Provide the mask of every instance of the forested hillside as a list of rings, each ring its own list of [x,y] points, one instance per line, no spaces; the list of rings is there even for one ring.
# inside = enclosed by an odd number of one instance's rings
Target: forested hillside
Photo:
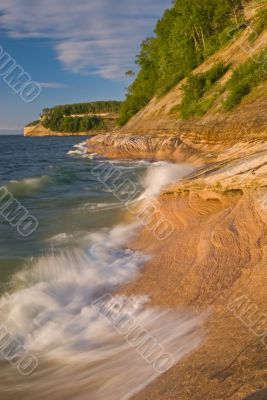
[[[50,108],[43,109],[41,116],[41,120],[35,121],[29,124],[28,126],[34,126],[40,123],[46,128],[51,130],[53,132],[60,132],[64,133],[67,132],[72,133],[87,132],[93,130],[102,130],[108,127],[106,122],[116,118],[122,102],[116,101],[100,101],[98,102],[82,103],[61,105]]]
[[[46,116],[52,113],[61,111],[66,116],[74,114],[85,114],[94,113],[92,114],[105,113],[117,112],[120,110],[121,102],[117,101],[95,101],[97,102],[79,103],[75,104],[71,104],[59,105],[52,108],[45,108],[42,112],[42,116]]]
[[[171,8],[165,12],[161,20],[159,20],[154,30],[155,36],[143,41],[140,53],[137,57],[136,62],[139,67],[139,71],[134,81],[128,88],[126,99],[121,108],[119,124],[123,125],[155,96],[159,97],[165,94],[176,84],[185,77],[189,75],[192,70],[229,42],[236,39],[247,26],[244,13],[245,6],[250,1],[234,0],[195,0],[191,1],[185,0],[175,0]],[[201,77],[198,81],[191,81],[191,85],[185,91],[186,100],[184,106],[190,104],[189,93],[193,84],[193,91],[196,95],[201,97],[206,88],[200,87],[200,94],[194,85],[205,82],[205,77]],[[267,24],[267,15],[266,10],[260,12],[253,29],[259,33],[265,29]],[[224,70],[226,72],[228,65],[218,67],[218,79]],[[238,91],[244,93],[248,91],[248,85],[244,85]],[[208,107],[209,104],[205,104],[204,109]],[[215,83],[217,76],[215,73]],[[238,93],[237,97],[242,95]]]

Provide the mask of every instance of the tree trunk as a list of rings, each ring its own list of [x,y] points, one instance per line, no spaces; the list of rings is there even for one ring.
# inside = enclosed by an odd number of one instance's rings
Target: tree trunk
[[[204,53],[204,57],[206,57],[206,45],[204,36],[202,28],[200,28],[202,40]]]

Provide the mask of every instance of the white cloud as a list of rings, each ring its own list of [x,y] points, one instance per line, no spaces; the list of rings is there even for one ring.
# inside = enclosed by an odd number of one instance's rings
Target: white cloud
[[[171,0],[60,0],[0,0],[0,26],[5,29],[9,36],[16,38],[46,38],[51,39],[59,61],[69,70],[78,73],[88,73],[97,74],[107,78],[123,78],[125,71],[134,65],[135,56],[138,51],[141,40],[152,33],[156,20],[160,17],[164,9],[171,5]]]
[[[20,130],[21,130],[21,126],[12,125],[9,125],[5,126],[0,126],[0,131],[2,131],[7,132],[5,131],[12,132],[16,132]]]
[[[40,85],[42,88],[55,89],[61,89],[70,88],[70,86],[65,84],[53,82],[42,82],[44,83],[40,83]]]

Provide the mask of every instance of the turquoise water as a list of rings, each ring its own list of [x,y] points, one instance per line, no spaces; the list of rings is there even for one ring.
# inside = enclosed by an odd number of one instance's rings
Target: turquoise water
[[[127,400],[159,376],[164,370],[154,367],[163,354],[171,362],[170,367],[199,346],[202,340],[201,327],[203,317],[195,316],[185,310],[162,309],[149,306],[149,298],[145,292],[142,296],[123,297],[114,295],[118,287],[135,278],[152,255],[136,252],[127,247],[143,226],[134,217],[131,223],[125,222],[126,204],[120,199],[114,186],[103,184],[108,173],[105,167],[112,168],[117,173],[116,186],[128,181],[135,187],[137,195],[135,201],[150,201],[165,184],[179,178],[189,171],[187,167],[161,162],[119,160],[110,162],[96,155],[92,157],[85,156],[82,145],[73,149],[83,138],[27,138],[16,136],[0,136],[0,187],[4,187],[38,222],[38,227],[31,235],[24,237],[2,216],[0,203],[0,277],[1,283],[0,306],[0,400]],[[120,314],[126,322],[143,332],[140,337],[135,337],[135,344],[129,338],[131,331],[121,334],[112,321],[106,319],[93,304],[103,295],[111,297],[106,306],[111,310],[115,302],[121,306]],[[136,346],[144,340],[156,342],[161,353],[152,361]]]

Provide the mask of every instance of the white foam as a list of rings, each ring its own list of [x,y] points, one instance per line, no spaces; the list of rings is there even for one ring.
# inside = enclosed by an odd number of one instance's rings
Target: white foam
[[[86,141],[81,143],[80,143],[73,146],[73,148],[76,150],[70,150],[67,154],[67,155],[72,156],[82,156],[86,155],[87,151]]]
[[[193,171],[193,169],[191,166],[184,164],[175,164],[167,162],[158,162],[152,164],[149,168],[142,182],[143,187],[145,188],[144,192],[141,197],[142,199],[147,198],[153,197],[160,193],[163,187],[171,183],[173,183],[181,179]]]
[[[138,353],[137,349],[129,344],[126,337],[117,333],[116,329],[90,304],[99,296],[134,278],[148,258],[138,252],[131,251],[125,245],[136,233],[138,225],[120,225],[110,231],[105,230],[88,236],[87,241],[90,245],[84,250],[78,249],[40,258],[34,265],[16,274],[13,281],[14,289],[13,293],[3,296],[0,300],[0,309],[3,325],[15,335],[22,342],[25,349],[37,355],[39,359],[58,364],[58,368],[45,378],[28,382],[29,390],[31,385],[38,385],[44,397],[48,395],[52,384],[57,386],[59,378],[64,379],[63,393],[70,379],[78,389],[72,399],[94,398],[96,400],[107,400],[128,399],[161,374]],[[126,300],[128,318],[134,319],[136,325],[141,326],[163,347],[164,351],[170,353],[174,363],[199,346],[202,339],[200,327],[205,317],[194,316],[184,311],[147,307],[148,297],[136,296]],[[53,399],[61,399],[55,395]]]
[[[110,231],[103,231],[88,236],[86,241],[90,243],[87,249],[76,249],[63,252],[57,255],[51,255],[38,259],[34,265],[19,272],[13,279],[14,291],[11,295],[3,296],[0,300],[0,310],[4,312],[6,324],[27,342],[27,336],[42,329],[51,320],[55,321],[64,314],[75,310],[79,313],[83,307],[90,303],[94,297],[95,293],[104,288],[113,288],[134,277],[139,267],[143,265],[147,258],[141,254],[127,249],[122,249],[123,244],[134,235],[136,225],[132,226],[119,226]],[[53,342],[53,334],[50,338]],[[43,322],[39,323],[41,318]]]
[[[61,244],[66,243],[72,240],[73,238],[73,234],[71,234],[63,232],[53,236],[46,240],[52,243]]]
[[[26,194],[33,192],[40,189],[48,183],[50,182],[50,178],[46,175],[40,177],[28,178],[20,180],[11,180],[6,186],[9,191],[13,194],[15,195]]]
[[[86,141],[85,141],[83,142],[82,142],[73,146],[74,148],[83,149],[86,145]]]
[[[13,291],[0,299],[0,312],[3,325],[21,341],[25,349],[37,355],[40,362],[44,361],[47,369],[50,364],[52,370],[46,369],[46,374],[40,374],[22,382],[25,398],[30,398],[37,386],[40,391],[40,398],[58,400],[63,398],[74,400],[127,400],[159,376],[159,372],[127,341],[127,337],[119,334],[112,324],[92,306],[92,302],[105,293],[111,293],[119,286],[135,278],[149,257],[139,252],[130,250],[127,245],[138,234],[139,224],[120,225],[110,230],[103,230],[89,235],[83,241],[87,243],[86,248],[73,249],[39,258],[27,268],[16,274],[13,280]],[[122,296],[119,300],[127,304],[127,316],[144,329],[169,353],[175,363],[199,346],[203,338],[201,329],[205,316],[196,316],[185,310],[176,310],[149,306],[147,296],[134,296],[129,299]],[[175,168],[171,165],[163,163],[152,166],[158,171],[153,178],[154,182],[147,176],[147,195],[157,194],[158,185],[165,185],[172,179],[176,179],[188,171],[185,167]],[[69,237],[63,233],[54,237],[54,240],[63,241]]]
[[[98,155],[97,153],[93,153],[89,154],[87,151],[87,146],[86,141],[81,143],[80,143],[73,146],[73,148],[76,150],[71,150],[66,154],[70,156],[75,156],[77,157],[93,159],[94,158]]]
[[[121,208],[122,206],[122,204],[117,202],[118,203],[93,203],[89,202],[91,203],[86,203],[82,205],[83,206],[78,209],[81,210],[91,210],[95,212],[98,211],[108,210],[112,209]],[[107,190],[104,191],[107,192]]]

